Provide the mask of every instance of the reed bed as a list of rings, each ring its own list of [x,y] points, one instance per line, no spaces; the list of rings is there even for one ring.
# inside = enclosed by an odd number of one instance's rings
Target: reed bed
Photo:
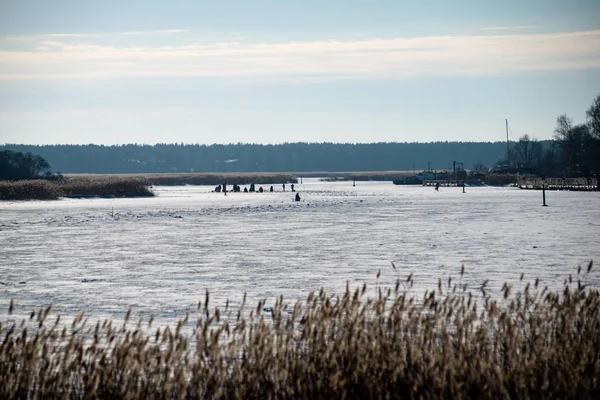
[[[408,177],[417,175],[417,172],[413,171],[360,171],[358,172],[332,172],[312,173],[308,173],[302,176],[313,177],[321,177],[323,181],[354,181],[352,180],[361,181],[389,181],[406,178]]]
[[[229,185],[248,185],[254,183],[258,185],[290,183],[297,183],[297,179],[294,175],[285,173],[146,173],[144,174],[127,174],[105,175],[79,174],[67,175],[68,177],[77,179],[81,178],[88,179],[119,178],[134,178],[141,179],[148,182],[152,185],[170,186],[183,185],[219,185],[225,183]]]
[[[137,177],[103,177],[99,178],[81,177],[67,177],[62,179],[49,181],[45,180],[0,181],[0,200],[53,200],[63,197],[145,197],[154,196],[148,181]]]
[[[19,200],[38,199],[51,200],[58,199],[63,193],[55,183],[43,180],[30,180],[26,181],[0,181],[0,200]]]
[[[195,325],[187,315],[174,327],[152,328],[153,320],[132,322],[128,311],[123,322],[101,321],[89,327],[82,313],[67,327],[61,327],[59,320],[49,321],[50,308],[33,311],[27,321],[8,321],[0,327],[0,398],[7,398],[294,399],[511,398],[600,398],[600,292],[585,283],[592,266],[591,261],[586,270],[567,280],[562,291],[551,291],[535,282],[520,282],[524,290],[514,291],[514,285],[505,284],[500,299],[489,295],[486,282],[469,291],[460,279],[440,280],[437,289],[417,298],[411,295],[412,275],[388,289],[347,288],[344,294],[311,293],[305,301],[288,304],[280,297],[271,308],[261,301],[252,309],[211,308],[209,293],[199,302]],[[194,327],[192,334],[182,334],[188,326]]]
[[[68,177],[57,183],[66,196],[103,196],[126,197],[150,197],[154,195],[150,187],[151,183],[147,180],[139,177],[119,177],[104,176],[95,178],[85,177]]]
[[[484,184],[491,185],[503,185],[516,184],[518,175],[516,174],[505,174],[489,173],[479,180]]]

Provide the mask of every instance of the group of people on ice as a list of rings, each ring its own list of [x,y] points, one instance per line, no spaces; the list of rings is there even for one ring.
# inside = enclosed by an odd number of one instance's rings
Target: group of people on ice
[[[261,193],[266,192],[261,185],[257,190],[254,183],[252,183],[249,189],[246,187],[242,188],[244,193],[252,193],[257,192]],[[228,191],[226,182],[224,184],[216,186],[213,191],[218,193],[223,192],[226,196]],[[235,183],[232,187],[231,191],[235,193],[243,191],[240,186]],[[294,201],[300,201],[301,199],[299,193],[296,193],[295,198],[294,196]],[[291,191],[295,193],[295,187],[293,183],[291,185]],[[281,185],[284,192],[285,192],[286,188],[285,182]],[[269,192],[274,192],[274,187],[270,185]]]

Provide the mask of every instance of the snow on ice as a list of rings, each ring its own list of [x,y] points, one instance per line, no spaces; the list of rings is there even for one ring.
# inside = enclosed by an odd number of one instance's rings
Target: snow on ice
[[[414,272],[414,293],[435,287],[439,278],[458,277],[462,263],[466,266],[463,281],[475,290],[482,281],[488,278],[490,290],[498,292],[504,281],[518,283],[522,272],[530,283],[539,276],[542,285],[561,288],[564,279],[591,260],[600,263],[600,192],[547,192],[548,207],[541,207],[541,192],[509,188],[479,187],[439,189],[416,186],[395,186],[388,182],[330,182],[304,178],[304,183],[295,185],[303,200],[295,203],[291,192],[282,192],[277,184],[275,193],[211,193],[212,186],[155,187],[158,197],[129,199],[67,199],[53,201],[0,202],[0,321],[6,320],[9,301],[13,298],[21,314],[52,304],[55,313],[73,315],[84,308],[91,316],[120,318],[130,307],[140,316],[155,314],[164,324],[183,317],[187,311],[194,312],[206,289],[211,290],[211,306],[223,306],[228,298],[235,307],[247,291],[250,306],[260,299],[267,299],[267,305],[280,294],[290,301],[304,299],[309,292],[322,288],[342,294],[347,282],[355,286],[387,287]],[[588,284],[600,285],[599,271],[586,277]]]

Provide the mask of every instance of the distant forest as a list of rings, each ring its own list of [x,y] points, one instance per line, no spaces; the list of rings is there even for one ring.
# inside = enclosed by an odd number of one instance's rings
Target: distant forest
[[[150,173],[173,172],[332,172],[349,171],[421,170],[430,167],[435,170],[451,169],[454,161],[460,162],[467,169],[484,165],[489,167],[506,158],[506,142],[433,142],[429,143],[381,143],[359,144],[311,143],[289,143],[273,145],[248,144],[208,145],[173,144],[140,145],[136,144],[106,146],[100,145],[30,145],[8,144],[0,146],[0,150],[9,150],[39,155],[48,161],[54,171],[65,173]]]

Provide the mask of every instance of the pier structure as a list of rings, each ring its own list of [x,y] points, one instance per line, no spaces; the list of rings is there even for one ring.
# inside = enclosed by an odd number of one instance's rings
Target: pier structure
[[[422,181],[423,186],[436,186],[439,184],[440,187],[457,187],[464,186],[464,182],[453,180],[449,180],[445,179],[447,180],[423,180],[423,183]]]
[[[519,177],[517,181],[518,188],[525,189],[540,190],[544,188],[547,190],[558,190],[581,191],[595,191],[599,190],[597,178],[548,178],[544,179],[539,177]]]

